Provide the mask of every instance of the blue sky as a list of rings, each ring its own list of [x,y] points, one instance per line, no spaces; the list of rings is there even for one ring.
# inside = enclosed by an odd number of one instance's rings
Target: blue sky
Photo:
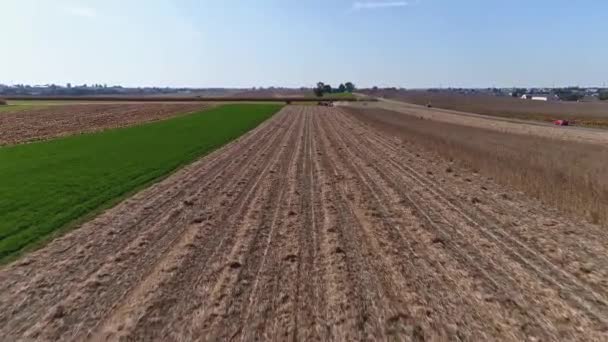
[[[446,87],[601,85],[608,82],[608,42],[608,0],[513,0],[509,1],[489,0],[363,0],[359,1],[283,0],[87,0],[4,0],[0,14],[0,83],[102,83],[135,86],[142,85],[220,87],[280,86],[310,86],[320,80],[334,84],[350,80],[361,86]]]

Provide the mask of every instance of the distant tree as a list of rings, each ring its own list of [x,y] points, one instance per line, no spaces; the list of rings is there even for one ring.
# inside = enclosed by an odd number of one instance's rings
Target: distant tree
[[[323,95],[323,88],[322,88],[317,87],[313,89],[315,96],[320,97],[324,96]]]
[[[323,92],[326,93],[331,93],[333,92],[333,88],[329,84],[325,84],[323,87]]]
[[[520,97],[526,94],[527,93],[527,89],[523,88],[516,88],[511,92],[512,97]]]
[[[345,83],[346,91],[350,93],[351,93],[356,89],[354,84],[351,82],[347,82]]]
[[[373,92],[377,92],[379,88],[377,86],[373,86],[372,90]]]
[[[318,82],[316,88],[314,88],[314,92],[317,97],[322,97],[325,91],[325,84],[322,82]]]
[[[346,88],[347,89],[345,85],[344,84],[340,84],[338,88],[338,92],[341,93],[342,93],[346,92]]]
[[[584,98],[584,93],[578,91],[578,88],[572,87],[571,88],[561,89],[556,91],[556,94],[560,100],[565,101],[578,101]]]

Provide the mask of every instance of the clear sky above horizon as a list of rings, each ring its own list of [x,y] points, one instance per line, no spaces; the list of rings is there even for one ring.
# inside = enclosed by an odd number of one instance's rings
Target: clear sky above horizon
[[[354,1],[290,0],[199,0],[82,0],[4,0],[0,14],[0,84],[101,83],[135,86],[247,87],[256,86],[313,86],[318,80],[333,84],[352,80],[358,86],[444,87],[533,86],[600,86],[608,82],[608,42],[608,0],[513,0],[509,1],[467,0]]]

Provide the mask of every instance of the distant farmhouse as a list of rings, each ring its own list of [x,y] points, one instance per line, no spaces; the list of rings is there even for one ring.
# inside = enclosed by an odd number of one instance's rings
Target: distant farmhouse
[[[527,100],[542,101],[552,101],[557,99],[557,97],[553,94],[525,94],[521,96],[521,99]]]

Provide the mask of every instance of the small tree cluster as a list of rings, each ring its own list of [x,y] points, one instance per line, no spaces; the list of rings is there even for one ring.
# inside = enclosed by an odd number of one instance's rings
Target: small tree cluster
[[[330,85],[322,82],[318,82],[316,88],[314,88],[314,92],[317,97],[321,97],[325,94],[338,93],[352,93],[356,89],[354,84],[351,82],[347,82],[339,85],[338,88],[334,88]]]
[[[582,92],[576,87],[574,87],[570,88],[560,89],[556,91],[556,94],[560,100],[565,101],[578,101],[584,98],[585,94]]]
[[[511,92],[512,97],[520,97],[526,94],[527,93],[527,89],[525,88],[515,88],[514,90],[513,88],[512,94]]]

